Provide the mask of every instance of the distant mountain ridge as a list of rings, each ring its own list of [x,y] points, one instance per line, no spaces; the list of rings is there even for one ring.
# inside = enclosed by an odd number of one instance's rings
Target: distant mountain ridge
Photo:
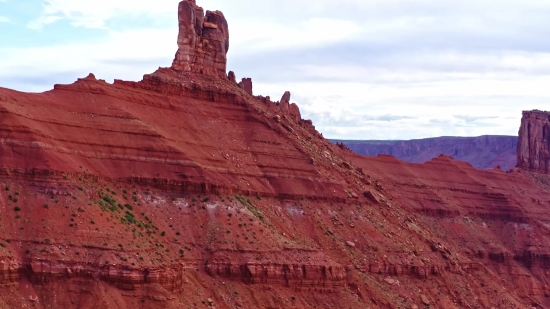
[[[448,155],[456,159],[470,163],[476,168],[481,169],[492,169],[499,166],[504,170],[508,170],[516,166],[517,162],[517,152],[518,136],[510,136],[486,135],[477,137],[440,137],[423,139],[386,141],[380,140],[330,140],[333,142],[343,143],[353,151],[359,154],[369,156],[375,156],[379,154],[386,154],[394,156],[404,161],[414,163],[423,163],[442,154]]]

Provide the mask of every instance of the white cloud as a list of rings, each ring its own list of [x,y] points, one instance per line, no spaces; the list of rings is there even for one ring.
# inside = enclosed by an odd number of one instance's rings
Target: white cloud
[[[464,79],[447,79],[444,72],[440,77],[432,74],[431,78],[417,80],[383,83],[373,82],[358,76],[356,80],[364,82],[352,82],[347,80],[343,82],[294,82],[275,84],[255,83],[255,93],[270,94],[276,99],[286,90],[292,90],[294,101],[298,102],[303,116],[314,120],[314,124],[326,137],[348,139],[403,139],[453,135],[466,136],[490,134],[503,134],[516,135],[522,110],[531,109],[550,109],[550,90],[547,86],[550,82],[550,75],[536,76],[511,76],[503,79],[498,76],[485,77],[473,75]],[[351,79],[355,78],[352,67],[330,69],[326,72],[338,72],[338,74],[352,74]],[[453,115],[467,115],[471,117],[479,117],[479,121],[467,121]],[[397,71],[392,74],[400,75],[399,80],[410,78],[410,73]],[[365,69],[364,74],[375,80],[381,78]],[[432,122],[435,118],[440,122]]]
[[[259,21],[237,22],[231,24],[231,45],[235,46],[236,52],[242,55],[270,50],[309,47],[314,47],[327,44],[332,44],[353,39],[357,37],[361,32],[360,26],[353,21],[332,19],[311,18],[291,25],[279,24],[272,22]],[[341,30],[346,28],[346,32]]]
[[[0,23],[10,23],[11,21],[8,17],[4,16],[1,16],[0,14]],[[1,3],[1,0],[0,1]]]
[[[51,24],[55,22],[60,19],[62,18],[58,16],[42,16],[38,18],[31,21],[27,24],[28,27],[35,30],[40,30],[46,25]]]
[[[31,81],[46,79],[40,86],[41,91],[51,89],[54,83],[71,82],[91,72],[97,74],[98,78],[109,80],[117,79],[140,80],[143,74],[150,73],[160,66],[170,66],[173,55],[177,47],[175,41],[177,30],[138,30],[140,31],[109,32],[109,36],[104,40],[98,43],[82,44],[69,44],[30,48],[0,48],[0,79],[8,81],[27,79]],[[70,80],[56,80],[51,76],[64,76]],[[144,41],[144,37],[149,38]]]
[[[148,16],[146,17],[174,16],[177,11],[178,0],[139,1],[131,0],[92,0],[94,1],[86,0],[79,1],[69,0],[44,0],[43,11],[42,16],[30,22],[37,28],[41,25],[46,25],[50,17],[60,17],[69,20],[73,26],[77,27],[96,28],[105,28],[108,21],[116,18],[125,17],[139,17]]]

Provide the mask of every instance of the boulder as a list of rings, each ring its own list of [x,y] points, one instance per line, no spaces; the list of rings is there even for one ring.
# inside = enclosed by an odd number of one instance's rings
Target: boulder
[[[423,304],[427,306],[430,305],[430,301],[429,300],[425,295],[421,295],[421,300]]]

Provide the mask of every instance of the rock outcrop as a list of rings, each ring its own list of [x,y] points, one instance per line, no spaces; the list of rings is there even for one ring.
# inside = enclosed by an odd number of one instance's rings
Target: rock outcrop
[[[287,117],[297,123],[301,123],[309,127],[314,128],[311,123],[311,120],[302,120],[300,109],[296,103],[290,103],[291,95],[290,91],[286,91],[279,102],[272,102],[270,97],[259,96],[255,96],[256,99],[267,106],[270,110],[276,113]],[[244,78],[243,81],[244,84]]]
[[[178,50],[172,65],[172,68],[179,71],[197,73],[222,78],[227,78],[226,72],[227,54],[229,48],[229,33],[228,24],[222,12],[218,11],[206,11],[206,16],[202,8],[196,5],[195,0],[185,0],[179,3],[178,17],[179,23]]]
[[[290,103],[291,97],[291,93],[287,90],[283,95],[279,103],[279,107],[282,113],[282,114],[287,115],[296,122],[299,122],[301,119],[301,114],[297,104],[293,103]]]
[[[252,79],[250,78],[243,78],[241,82],[238,84],[244,91],[250,95],[253,95],[253,86]]]
[[[375,156],[381,154],[391,155],[406,162],[417,163],[424,163],[442,154],[453,157],[454,159],[467,162],[479,169],[492,169],[498,166],[503,170],[507,171],[515,167],[517,162],[516,158],[517,144],[518,138],[515,136],[482,136],[478,137],[442,137],[403,141],[384,141],[370,140],[344,141],[334,140],[335,143],[342,143],[358,154],[369,156]]]
[[[234,72],[232,71],[231,70],[228,74],[228,78],[230,82],[235,83],[236,83],[236,76]]]
[[[290,101],[291,95],[289,91],[286,91],[283,95],[280,101],[280,108],[283,113],[288,113],[290,108]]]
[[[548,174],[550,170],[550,112],[546,112],[537,110],[531,111],[524,111],[519,132],[519,138],[517,148],[517,166],[527,170]]]

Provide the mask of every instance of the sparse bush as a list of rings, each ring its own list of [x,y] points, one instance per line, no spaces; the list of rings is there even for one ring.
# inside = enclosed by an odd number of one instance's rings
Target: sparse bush
[[[108,195],[104,195],[102,199],[106,202],[113,206],[117,205],[116,204],[116,201]]]
[[[125,214],[126,220],[130,223],[135,224],[136,222],[136,218],[135,220],[134,214],[128,211],[126,211]]]

